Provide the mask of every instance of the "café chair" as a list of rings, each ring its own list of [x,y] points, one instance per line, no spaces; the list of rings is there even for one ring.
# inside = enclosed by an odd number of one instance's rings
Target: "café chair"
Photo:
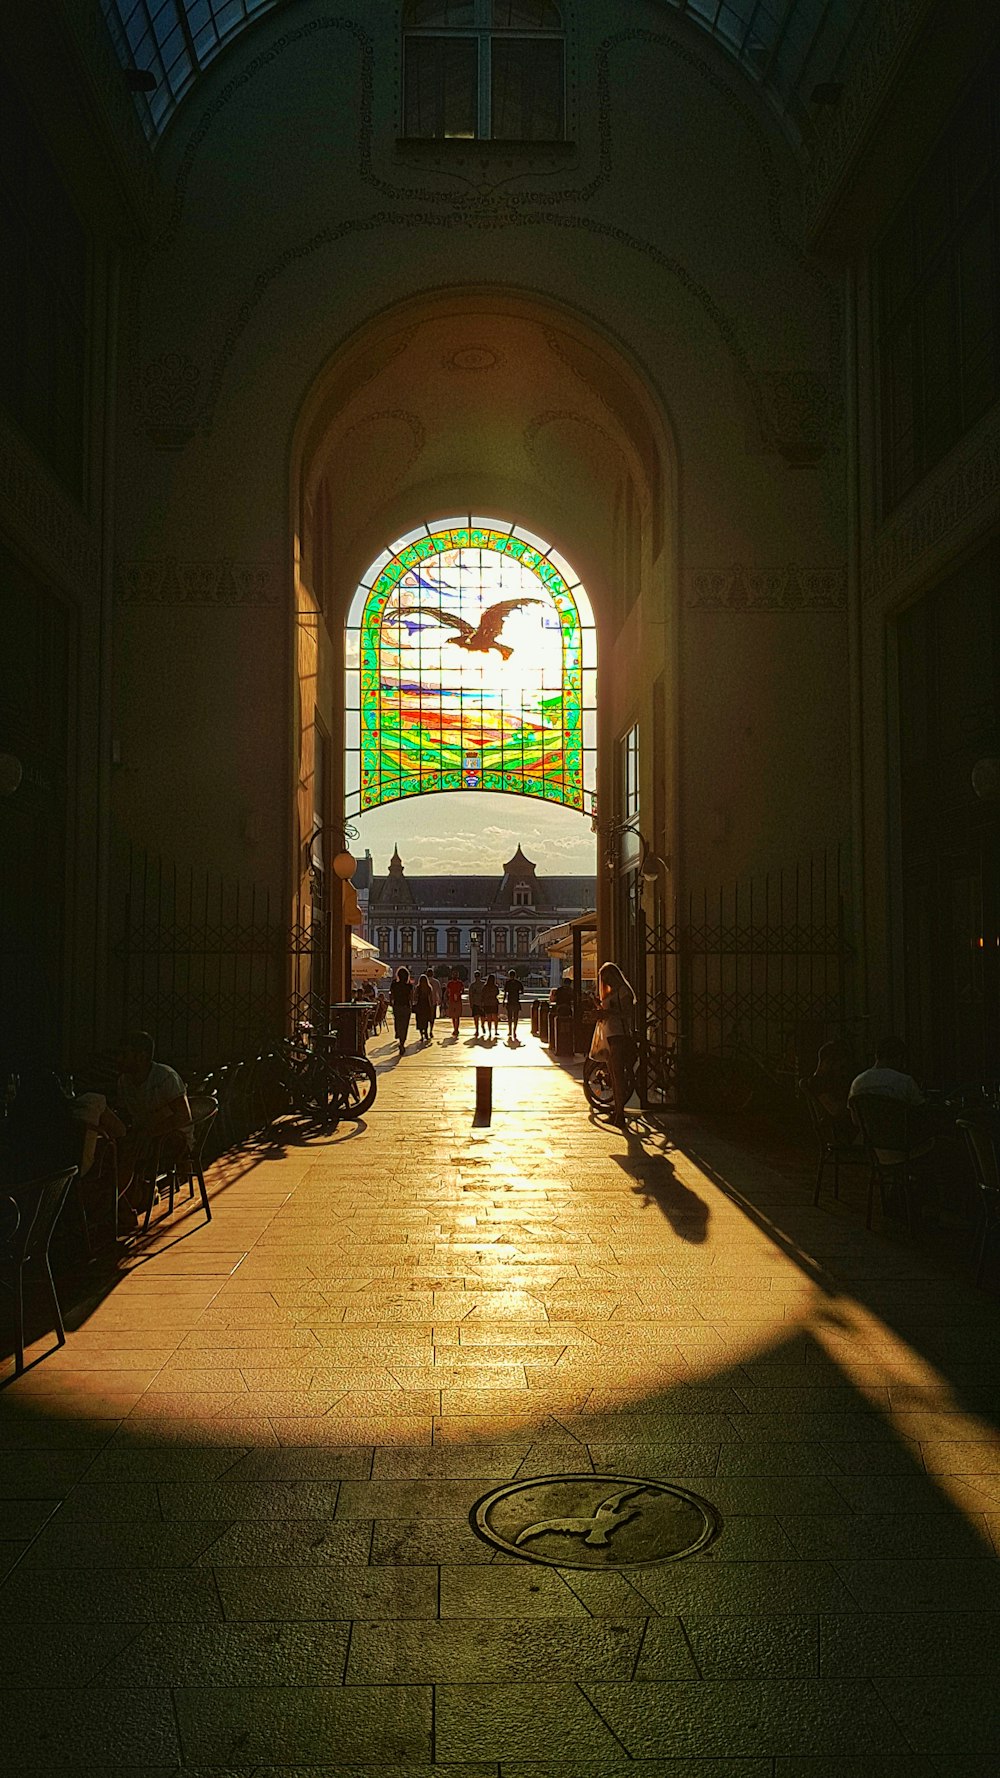
[[[981,1111],[956,1118],[956,1125],[964,1134],[981,1201],[981,1217],[974,1241],[975,1284],[979,1285],[983,1272],[989,1237],[1000,1225],[1000,1116]]]
[[[161,1155],[157,1155],[152,1167],[151,1186],[142,1229],[144,1235],[148,1230],[155,1198],[165,1192],[168,1198],[167,1215],[172,1215],[177,1191],[186,1185],[191,1198],[197,1183],[207,1221],[213,1219],[203,1171],[203,1154],[208,1134],[218,1114],[219,1104],[215,1097],[207,1094],[193,1094],[188,1097],[192,1115],[192,1144],[190,1149],[180,1155],[171,1157],[161,1166]]]
[[[913,1231],[913,1162],[927,1154],[933,1141],[919,1130],[913,1112],[922,1109],[885,1095],[862,1094],[851,1097],[850,1104],[861,1130],[870,1171],[866,1212],[866,1228],[871,1229],[875,1188],[878,1187],[881,1206],[884,1215],[893,1195],[898,1193],[902,1203],[908,1234]]]
[[[14,1300],[15,1376],[22,1374],[24,1369],[24,1307],[23,1290],[25,1269],[37,1262],[43,1272],[50,1299],[58,1346],[66,1344],[65,1331],[49,1257],[52,1234],[77,1171],[73,1166],[49,1177],[6,1188],[0,1193],[0,1269],[9,1275],[3,1281],[11,1290]]]
[[[825,1173],[828,1166],[833,1167],[833,1197],[839,1201],[840,1166],[869,1166],[867,1153],[861,1145],[846,1141],[838,1131],[833,1117],[820,1102],[807,1080],[800,1080],[799,1089],[805,1103],[811,1128],[818,1149],[818,1162],[813,1202],[814,1207],[818,1205]]]

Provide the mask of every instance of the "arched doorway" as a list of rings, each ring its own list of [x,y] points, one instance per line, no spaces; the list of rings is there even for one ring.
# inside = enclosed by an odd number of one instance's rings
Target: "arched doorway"
[[[292,464],[292,517],[296,576],[295,655],[297,825],[291,835],[300,891],[312,831],[328,822],[335,852],[349,827],[393,807],[432,817],[431,798],[453,807],[475,795],[483,818],[490,798],[578,821],[594,847],[601,950],[612,948],[623,857],[612,830],[623,812],[622,738],[639,723],[652,741],[652,681],[669,724],[678,705],[672,691],[677,649],[673,450],[661,407],[639,369],[593,323],[535,294],[483,289],[429,293],[376,316],[344,345],[316,380],[300,415]],[[645,823],[659,852],[675,851],[674,748],[661,748],[654,785],[651,743],[642,754]],[[486,611],[515,600],[495,638],[471,644]],[[342,934],[331,932],[333,972],[344,957]],[[497,851],[494,868],[517,850],[513,833],[508,851]],[[535,655],[534,677],[521,671]]]

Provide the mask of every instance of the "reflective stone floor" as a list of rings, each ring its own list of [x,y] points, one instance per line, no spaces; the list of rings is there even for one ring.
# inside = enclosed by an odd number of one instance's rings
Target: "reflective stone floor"
[[[9,1775],[312,1774],[417,1778],[437,1767],[457,1778],[917,1778],[1000,1774],[1000,1567],[999,1306],[838,1208],[688,1122],[623,1135],[590,1122],[577,1083],[533,1044],[495,1050],[494,1121],[473,1127],[475,1046],[440,1035],[433,1046],[394,1063],[391,1044],[375,1041],[382,1086],[366,1125],[311,1144],[251,1153],[214,1170],[212,1223],[181,1213],[55,1353],[0,1393],[0,1523],[8,1572],[0,1590],[0,1766]],[[509,1480],[590,1473],[674,1482],[708,1500],[723,1520],[714,1543],[677,1563],[614,1568],[614,1531],[605,1568],[558,1568],[496,1549],[469,1527],[474,1503]],[[581,1514],[627,1515],[602,1482]]]

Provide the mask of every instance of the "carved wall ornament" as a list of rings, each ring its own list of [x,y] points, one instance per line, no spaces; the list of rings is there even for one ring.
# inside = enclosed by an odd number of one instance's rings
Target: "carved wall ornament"
[[[684,576],[685,604],[689,609],[720,610],[735,613],[778,612],[843,612],[846,608],[847,586],[846,568],[802,568],[792,565],[782,568],[733,567],[688,569]]]
[[[402,461],[392,466],[392,474],[383,478],[393,484],[403,479],[410,471],[422,453],[426,443],[426,429],[419,415],[401,408],[388,408],[361,417],[330,441],[329,452],[331,456],[353,447],[355,453],[364,447],[364,434],[371,435],[378,426],[386,422],[398,422],[409,435],[409,446],[405,449]],[[380,466],[383,471],[388,467],[382,452]],[[367,481],[367,477],[362,474],[361,481]]]
[[[542,435],[550,426],[563,424],[582,428],[589,442],[596,440],[617,459],[621,473],[628,474],[629,466],[621,445],[609,430],[590,417],[571,410],[547,410],[534,417],[525,428],[522,436],[525,450],[533,469],[546,480],[552,481],[539,457],[538,445]]]
[[[464,347],[444,356],[441,361],[442,368],[453,371],[466,372],[480,372],[503,368],[506,361],[503,355],[484,345]]]
[[[931,472],[903,510],[880,531],[862,569],[863,598],[870,600],[913,578],[934,549],[964,525],[973,528],[978,518],[983,527],[996,521],[1000,478],[1000,419],[995,416],[972,446],[968,446],[956,464],[953,459]]]
[[[224,608],[279,605],[282,598],[282,576],[274,565],[240,564],[227,557],[208,561],[181,562],[171,555],[155,560],[120,563],[115,572],[115,602],[124,605],[188,606]]]
[[[0,419],[0,519],[31,555],[50,561],[74,588],[93,585],[99,574],[100,557],[97,539],[78,504],[46,472],[30,451]]]
[[[198,365],[187,355],[177,352],[160,354],[146,365],[139,378],[139,424],[159,449],[181,449],[196,430],[202,374]]]

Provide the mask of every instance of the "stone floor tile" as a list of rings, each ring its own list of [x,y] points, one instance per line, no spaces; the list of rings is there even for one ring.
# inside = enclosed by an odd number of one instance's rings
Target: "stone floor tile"
[[[184,1759],[215,1764],[236,1758],[247,1762],[320,1763],[333,1749],[348,1762],[429,1762],[431,1751],[432,1697],[430,1687],[273,1687],[180,1688],[174,1693]]]
[[[186,1568],[209,1552],[223,1527],[209,1522],[166,1524],[160,1520],[115,1519],[63,1521],[60,1514],[33,1542],[24,1559],[24,1569],[33,1572],[42,1570],[139,1568],[168,1569]]]
[[[927,1556],[929,1541],[927,1516],[911,1515],[844,1513],[834,1516],[797,1517],[786,1522],[785,1529],[796,1554],[803,1557],[836,1561],[888,1558],[922,1558]],[[965,1516],[955,1515],[941,1520],[933,1529],[934,1553],[941,1557],[983,1557],[984,1537]]]
[[[528,1684],[520,1685],[440,1685],[435,1690],[435,1744],[439,1762],[475,1759],[511,1760],[549,1757],[555,1745],[575,1772],[581,1760],[620,1756],[622,1748],[579,1688],[571,1684]]]
[[[341,1484],[336,1481],[297,1480],[233,1481],[228,1478],[224,1481],[206,1485],[171,1483],[161,1484],[157,1490],[164,1519],[251,1519],[257,1517],[326,1519],[334,1516]]]
[[[333,1621],[320,1623],[246,1623],[203,1626],[193,1635],[189,1626],[171,1625],[146,1629],[101,1674],[102,1685],[223,1687],[227,1686],[317,1686],[340,1685],[344,1679],[350,1624]]]
[[[252,1519],[211,1527],[211,1536],[199,1558],[200,1562],[217,1567],[283,1567],[329,1563],[367,1564],[371,1555],[372,1525],[359,1521],[342,1524],[327,1520],[300,1519],[296,1520]]]
[[[803,1756],[778,1757],[774,1763],[774,1778],[936,1778],[935,1768],[930,1760],[912,1752],[899,1756],[881,1755],[817,1757]],[[958,1778],[958,1766],[954,1771],[950,1765],[948,1771],[952,1778]]]
[[[643,1626],[576,1621],[569,1623],[552,1618],[540,1621],[465,1619],[433,1623],[355,1624],[347,1674],[348,1683],[515,1683],[573,1681],[590,1678],[630,1680],[639,1650]]]
[[[371,1562],[375,1565],[470,1564],[480,1566],[493,1563],[497,1553],[473,1532],[467,1521],[432,1520],[402,1521],[385,1520],[375,1522],[371,1545]],[[345,1523],[363,1525],[365,1521],[350,1521]]]
[[[4,1622],[0,1627],[0,1670],[7,1685],[14,1688],[51,1686],[55,1677],[65,1687],[78,1687],[96,1683],[116,1657],[131,1646],[136,1634],[132,1624],[33,1624]]]
[[[177,1730],[169,1691],[164,1688],[136,1690],[61,1687],[32,1690],[0,1689],[0,1717],[3,1723],[3,1748],[7,1770],[18,1775],[34,1773],[48,1765],[64,1772],[71,1761],[78,1769],[105,1762],[114,1766],[128,1763],[170,1766],[178,1757]]]
[[[979,1612],[972,1611],[884,1612],[822,1615],[820,1619],[820,1673],[825,1677],[840,1679],[887,1678],[904,1680],[948,1676],[964,1678],[975,1672],[1000,1671],[1000,1614]]]
[[[1000,1771],[1000,1720],[995,1687],[983,1684],[983,1669],[979,1667],[963,1678],[953,1674],[912,1678],[882,1678],[872,1681],[876,1691],[897,1722],[905,1725],[906,1738],[917,1751],[934,1756],[971,1755],[992,1757]]]
[[[854,1599],[830,1563],[797,1561],[747,1561],[719,1562],[697,1556],[686,1561],[628,1571],[630,1583],[662,1615],[700,1611],[737,1615],[757,1610],[763,1600],[772,1613],[794,1613],[851,1609]]]
[[[749,1682],[587,1684],[582,1688],[635,1760],[695,1753],[746,1757],[765,1751],[772,1753],[874,1754],[908,1751],[908,1745],[885,1706],[870,1685],[785,1679]]]
[[[773,1778],[771,1757],[756,1759],[700,1759],[696,1757],[632,1762],[621,1752],[617,1757],[609,1756],[599,1762],[583,1761],[566,1762],[557,1760],[500,1760],[500,1778],[627,1778]]]
[[[441,1618],[463,1618],[586,1617],[586,1608],[554,1569],[539,1565],[513,1561],[508,1564],[480,1568],[472,1565],[442,1567],[440,1577],[440,1614]]]
[[[223,1614],[213,1576],[209,1571],[107,1568],[70,1570],[28,1569],[21,1564],[0,1587],[0,1624],[105,1624],[155,1622],[199,1624],[219,1620]]]
[[[220,1567],[215,1574],[226,1620],[235,1621],[295,1621],[363,1619],[424,1619],[438,1617],[438,1573],[435,1567],[377,1568],[335,1563],[310,1566],[249,1569]]]
[[[649,1618],[650,1606],[630,1584],[625,1575],[619,1573],[578,1570],[559,1570],[561,1577],[574,1595],[582,1602],[593,1617],[614,1622],[627,1621],[634,1618]]]
[[[914,1559],[859,1562],[837,1561],[836,1570],[856,1605],[860,1610],[881,1612],[904,1611],[932,1612],[936,1610],[969,1611],[1000,1611],[1000,1567],[994,1559],[985,1556],[980,1560]]]
[[[700,1676],[707,1680],[806,1679],[819,1674],[819,1643],[818,1618],[807,1614],[769,1615],[766,1610],[747,1616],[702,1615],[696,1612],[685,1612],[681,1622]],[[663,1629],[672,1621],[668,1619],[651,1623],[636,1678],[663,1679],[674,1677],[673,1673],[656,1671]]]

